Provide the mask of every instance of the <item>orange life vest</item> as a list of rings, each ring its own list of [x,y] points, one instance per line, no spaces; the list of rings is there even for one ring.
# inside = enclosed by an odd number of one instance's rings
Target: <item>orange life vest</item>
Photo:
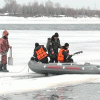
[[[39,61],[46,57],[47,57],[47,53],[44,51],[42,45],[39,50],[35,51],[37,55],[37,58]]]
[[[59,53],[58,54],[58,61],[63,62],[64,62],[64,58],[63,51],[67,52],[68,51],[64,49],[60,49]],[[69,53],[68,52],[68,54],[69,54]]]
[[[59,53],[58,54],[58,61],[63,62],[64,60],[64,55],[62,54],[64,50],[65,49],[60,49]]]

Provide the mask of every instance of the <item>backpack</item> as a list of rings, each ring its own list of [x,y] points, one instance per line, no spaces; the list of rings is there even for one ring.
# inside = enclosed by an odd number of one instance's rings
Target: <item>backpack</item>
[[[51,45],[52,45],[51,38],[49,38],[48,37],[46,47],[48,51],[48,46]]]

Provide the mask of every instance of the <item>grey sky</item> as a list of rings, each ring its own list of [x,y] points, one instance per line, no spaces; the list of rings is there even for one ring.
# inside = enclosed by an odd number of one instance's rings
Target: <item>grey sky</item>
[[[100,11],[100,0],[50,0],[51,1],[54,3],[61,3],[59,4],[63,7],[65,7],[65,5],[72,8],[79,8],[86,7],[84,8],[90,7],[92,9],[99,9]],[[49,0],[46,0],[16,0],[18,4],[28,4],[30,2],[38,1],[38,3],[46,3],[44,2]],[[0,8],[4,6],[4,0],[0,0],[1,1],[0,4]]]

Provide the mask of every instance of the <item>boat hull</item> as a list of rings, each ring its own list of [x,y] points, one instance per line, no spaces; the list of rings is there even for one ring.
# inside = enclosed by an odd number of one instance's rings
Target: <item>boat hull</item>
[[[62,74],[100,74],[100,66],[99,65],[85,64],[81,65],[80,63],[80,65],[73,63],[43,63],[30,60],[28,64],[29,68],[33,71],[37,73],[44,74],[59,74],[57,75]]]

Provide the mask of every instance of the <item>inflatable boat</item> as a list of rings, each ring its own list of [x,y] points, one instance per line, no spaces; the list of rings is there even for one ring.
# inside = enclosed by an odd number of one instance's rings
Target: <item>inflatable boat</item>
[[[100,65],[95,65],[88,63],[83,64],[71,63],[45,63],[37,62],[33,60],[30,60],[28,64],[29,68],[33,71],[37,73],[48,75],[49,74],[58,74],[56,75],[65,74],[100,74]]]

